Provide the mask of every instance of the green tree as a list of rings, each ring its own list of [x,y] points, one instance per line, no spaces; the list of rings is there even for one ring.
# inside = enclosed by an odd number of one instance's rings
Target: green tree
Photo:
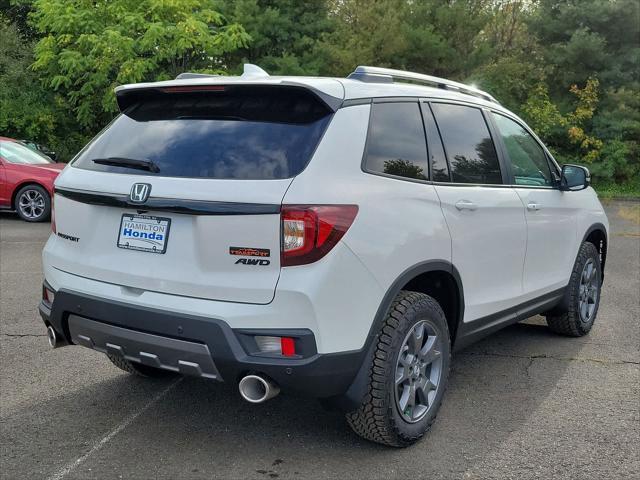
[[[464,1],[423,0],[418,2],[403,0],[332,0],[329,10],[336,24],[334,31],[324,37],[322,52],[326,57],[327,73],[339,75],[350,73],[357,64],[364,64],[412,70],[435,75],[463,79],[482,62],[488,52],[479,35],[488,18],[490,0]]]
[[[566,114],[562,114],[556,105],[549,98],[547,87],[543,84],[538,85],[522,108],[525,117],[532,128],[545,140],[549,147],[556,151],[559,160],[569,163],[578,159],[588,164],[592,164],[600,159],[604,143],[600,138],[587,133],[599,102],[599,83],[597,79],[589,77],[584,88],[580,88],[576,85],[571,85],[570,92],[575,98],[574,109]]]
[[[120,84],[168,79],[183,71],[224,72],[225,66],[220,60],[224,54],[246,45],[249,36],[239,24],[228,24],[220,13],[212,8],[212,1],[186,0],[111,0],[107,2],[97,2],[90,0],[35,0],[31,21],[42,36],[36,47],[34,68],[49,87],[62,95],[83,127],[93,132],[106,123],[116,110],[113,92],[114,87]]]
[[[28,16],[32,9],[33,0],[0,0],[0,11],[2,16],[18,30],[22,38],[28,40],[35,38],[36,33],[28,21]]]
[[[256,63],[271,74],[306,75],[316,75],[323,69],[322,58],[318,53],[318,41],[324,33],[331,31],[332,23],[328,16],[327,3],[322,0],[246,0],[224,1],[219,0],[216,6],[228,20],[242,25],[251,38],[244,47],[224,55],[224,61],[233,72],[241,73],[243,63]]]
[[[604,140],[604,145],[601,155],[601,160],[592,166],[595,175],[617,183],[623,183],[630,180],[634,180],[640,189],[640,88],[622,87],[617,89],[609,89],[605,94],[600,105],[600,110],[594,118],[592,128],[594,135]]]
[[[533,11],[531,2],[524,0],[498,1],[491,7],[491,13],[480,35],[490,51],[486,61],[473,72],[468,80],[476,84],[483,89],[489,91],[507,107],[517,112],[528,99],[532,87],[544,82],[546,77],[544,68],[543,49],[528,27],[527,22]]]
[[[569,93],[571,84],[587,84],[589,77],[597,77],[599,84],[599,102],[588,121],[583,122],[581,130],[574,130],[576,142],[558,150],[570,161],[575,154],[574,148],[583,133],[586,139],[579,141],[580,146],[591,139],[601,142],[599,155],[586,156],[596,179],[622,182],[637,179],[640,174],[640,99],[639,95],[640,61],[640,4],[635,0],[540,0],[535,10],[528,20],[528,24],[540,44],[546,47],[542,50],[547,75],[546,82],[550,96],[561,111],[569,111],[574,97]]]
[[[62,160],[68,160],[72,154],[87,139],[77,133],[77,125],[65,112],[60,98],[43,86],[36,74],[29,68],[33,60],[33,44],[23,36],[15,23],[11,23],[0,15],[0,86],[0,134],[15,138],[33,140],[53,148]]]
[[[538,6],[529,19],[529,24],[541,44],[545,45],[544,58],[555,81],[551,92],[564,92],[571,84],[585,84],[588,78],[596,73],[604,88],[624,86],[637,82],[640,71],[640,3],[636,0],[539,0]]]

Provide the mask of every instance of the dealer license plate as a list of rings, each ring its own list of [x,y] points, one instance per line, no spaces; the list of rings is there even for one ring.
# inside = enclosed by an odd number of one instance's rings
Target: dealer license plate
[[[166,251],[171,219],[167,218],[143,215],[127,214],[123,214],[121,221],[117,246],[121,248],[162,254]]]

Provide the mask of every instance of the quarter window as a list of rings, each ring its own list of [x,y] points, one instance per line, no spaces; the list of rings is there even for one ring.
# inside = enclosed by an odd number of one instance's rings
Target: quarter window
[[[533,137],[520,125],[514,121],[500,114],[494,114],[494,118],[498,129],[505,145],[513,173],[515,185],[544,186],[549,186],[553,185],[551,174],[545,153],[541,147]]]
[[[459,105],[439,103],[433,103],[432,107],[443,141],[451,172],[451,178],[454,183],[497,184],[503,183],[496,150],[487,125],[480,109]]]
[[[428,175],[427,158],[427,153],[424,130],[418,103],[412,102],[403,102],[401,103],[380,103],[372,105],[372,114],[368,135],[367,148],[364,165],[367,171],[381,173],[419,180],[426,180]]]

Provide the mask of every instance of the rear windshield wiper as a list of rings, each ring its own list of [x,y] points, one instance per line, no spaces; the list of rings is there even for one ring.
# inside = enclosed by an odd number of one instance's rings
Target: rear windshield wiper
[[[106,158],[98,158],[91,160],[97,164],[115,166],[149,171],[153,173],[157,173],[161,170],[153,161],[144,159],[137,159],[122,157],[108,157]]]

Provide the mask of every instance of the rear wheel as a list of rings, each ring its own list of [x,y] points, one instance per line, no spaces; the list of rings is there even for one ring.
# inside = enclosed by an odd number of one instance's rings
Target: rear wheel
[[[597,249],[592,243],[584,242],[581,246],[574,267],[568,287],[569,302],[566,310],[562,312],[554,312],[546,317],[549,328],[553,331],[565,335],[579,337],[587,334],[591,329],[595,321],[599,307],[601,284],[601,267],[599,254]]]
[[[416,292],[402,291],[393,302],[378,338],[370,373],[368,391],[360,407],[347,415],[347,420],[352,429],[364,438],[386,445],[400,447],[411,445],[423,436],[435,419],[447,384],[450,361],[450,340],[446,318],[439,304],[430,296]]]
[[[19,216],[24,220],[30,222],[39,222],[47,220],[50,216],[51,210],[51,201],[49,195],[45,189],[38,185],[28,185],[21,188],[16,194],[14,207]]]
[[[106,355],[114,365],[124,371],[138,376],[147,377],[152,377],[156,378],[161,377],[165,377],[177,375],[177,373],[153,367],[130,361],[120,356],[109,354]]]

